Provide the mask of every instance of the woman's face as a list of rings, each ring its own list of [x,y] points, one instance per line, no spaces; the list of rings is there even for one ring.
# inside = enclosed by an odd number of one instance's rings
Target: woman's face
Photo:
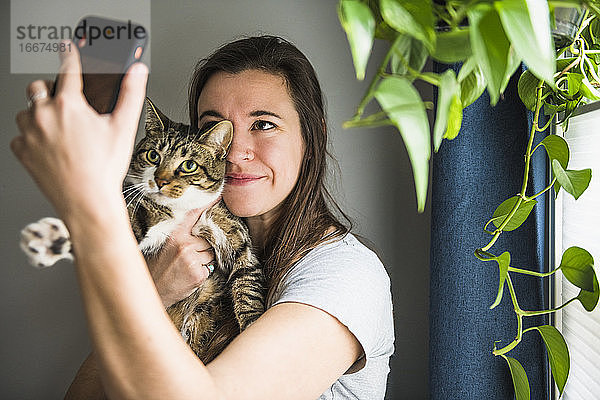
[[[298,114],[290,97],[284,79],[280,76],[257,70],[247,70],[234,74],[219,72],[209,78],[200,95],[198,102],[199,128],[210,121],[228,120],[232,122],[234,127],[234,136],[227,159],[226,182],[223,198],[228,208],[239,217],[269,216],[291,191],[297,180],[303,156],[303,142]]]

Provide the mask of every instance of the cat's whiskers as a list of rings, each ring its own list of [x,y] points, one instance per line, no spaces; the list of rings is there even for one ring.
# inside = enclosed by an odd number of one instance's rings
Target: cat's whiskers
[[[143,172],[139,172],[135,173],[128,172],[126,175],[126,177],[136,178],[139,179],[143,178]]]
[[[144,191],[140,191],[137,196],[134,196],[131,200],[129,204],[128,203],[127,208],[129,208],[130,204],[135,201],[137,200],[137,201],[133,207],[133,211],[131,214],[131,215],[135,215],[139,206],[140,203],[143,198],[145,193]]]
[[[142,185],[141,183],[139,187],[132,188],[129,192],[125,197],[125,201],[128,203],[126,205],[128,209],[132,203],[137,200],[139,200],[136,206],[140,203],[139,202],[142,198],[147,192]]]
[[[127,185],[127,186],[122,192],[124,195],[133,191],[138,190],[144,187],[145,185],[145,183],[141,182],[139,183],[138,183]]]
[[[137,196],[137,201],[133,207],[133,212],[130,214],[134,215],[136,214],[138,207],[143,197],[144,196],[139,196],[138,198]]]

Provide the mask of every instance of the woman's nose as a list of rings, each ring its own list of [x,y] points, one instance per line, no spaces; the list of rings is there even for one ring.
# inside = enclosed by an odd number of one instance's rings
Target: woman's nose
[[[254,159],[254,153],[252,143],[250,138],[245,138],[243,133],[239,134],[234,132],[234,136],[231,145],[227,160],[233,163],[248,161]]]

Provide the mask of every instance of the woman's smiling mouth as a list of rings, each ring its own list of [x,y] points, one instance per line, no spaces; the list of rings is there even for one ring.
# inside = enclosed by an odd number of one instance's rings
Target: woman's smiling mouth
[[[228,173],[226,176],[226,184],[240,186],[251,184],[261,180],[266,176],[248,174]]]

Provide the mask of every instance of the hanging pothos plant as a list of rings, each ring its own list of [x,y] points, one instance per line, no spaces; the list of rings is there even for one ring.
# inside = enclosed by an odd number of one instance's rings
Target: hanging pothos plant
[[[591,179],[591,169],[569,170],[569,145],[562,137],[555,135],[546,136],[537,146],[533,146],[535,135],[544,131],[552,121],[566,125],[574,110],[583,103],[600,99],[600,21],[600,0],[560,1],[532,0],[451,0],[435,3],[430,0],[339,0],[338,11],[340,22],[347,35],[358,80],[364,79],[368,61],[375,38],[387,42],[389,48],[354,115],[344,127],[393,125],[398,129],[405,143],[413,170],[418,209],[423,212],[427,193],[431,147],[437,152],[444,138],[450,141],[459,134],[463,109],[479,98],[487,88],[492,106],[499,100],[511,77],[523,61],[529,68],[519,77],[518,90],[522,101],[534,116],[525,156],[525,170],[520,193],[498,205],[483,229],[492,236],[489,242],[475,251],[475,257],[486,262],[493,261],[498,265],[500,277],[496,299],[489,308],[494,309],[502,300],[504,287],[508,287],[518,325],[515,340],[501,348],[493,347],[492,354],[505,358],[511,373],[517,400],[531,398],[526,373],[520,362],[506,354],[520,344],[524,333],[538,331],[546,345],[553,377],[561,396],[568,378],[570,363],[567,344],[559,331],[551,325],[534,326],[524,330],[522,321],[525,317],[554,313],[577,299],[588,312],[596,308],[600,292],[591,254],[583,248],[572,247],[564,251],[560,265],[555,270],[542,273],[512,266],[510,253],[505,251],[498,255],[491,250],[502,233],[516,229],[527,219],[541,195],[558,194],[561,188],[577,200],[587,188]],[[530,311],[521,309],[510,274],[524,274],[545,278],[559,271],[581,291],[577,296],[555,309]],[[550,161],[553,177],[548,187],[539,193],[528,194],[528,179],[532,154],[543,147]],[[574,7],[584,16],[568,41],[553,41],[554,12]],[[416,79],[437,86],[437,103],[434,126],[431,134],[426,110],[433,110],[433,104],[423,101],[413,84]],[[440,74],[422,71],[428,59],[449,64],[462,63],[458,74],[449,69]],[[375,99],[382,110],[365,116],[366,106]],[[549,118],[546,126],[540,126],[542,112]]]

